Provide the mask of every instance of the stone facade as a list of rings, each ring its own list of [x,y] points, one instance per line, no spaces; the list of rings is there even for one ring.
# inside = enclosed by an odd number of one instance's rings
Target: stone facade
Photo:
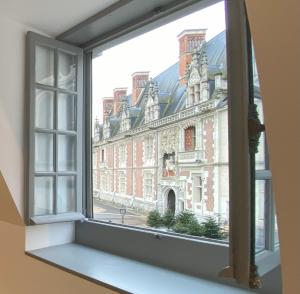
[[[226,67],[225,33],[221,33],[209,42],[205,43],[205,30],[190,30],[179,35],[180,61],[153,79],[148,79],[148,72],[133,73],[133,84],[136,89],[131,95],[124,96],[125,89],[118,88],[113,92],[116,97],[113,114],[105,118],[103,126],[96,122],[93,148],[94,172],[94,197],[146,212],[156,209],[163,213],[170,209],[177,213],[186,210],[194,212],[200,219],[208,215],[218,215],[224,221],[228,221],[229,205],[228,139],[228,119]]]

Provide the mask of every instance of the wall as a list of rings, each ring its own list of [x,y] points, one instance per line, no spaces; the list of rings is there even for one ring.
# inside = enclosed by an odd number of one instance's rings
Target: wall
[[[299,281],[300,271],[300,258],[299,254],[300,242],[299,226],[300,188],[299,182],[300,146],[299,128],[300,124],[300,101],[299,96],[300,74],[300,41],[299,37],[300,21],[300,4],[298,0],[248,0],[247,5],[259,73],[264,106],[265,123],[269,145],[270,162],[273,178],[273,187],[276,201],[280,241],[281,245],[281,265],[283,281],[283,294],[289,294],[300,293],[300,285]]]
[[[0,35],[1,39],[0,58],[0,130],[1,137],[0,152],[0,233],[1,237],[0,248],[0,294],[69,293],[77,294],[88,293],[115,293],[107,289],[96,285],[33,259],[24,254],[25,246],[25,228],[21,217],[24,210],[24,172],[25,144],[26,139],[24,122],[25,108],[25,58],[25,33],[29,28],[21,24],[5,19],[0,18]],[[73,223],[57,224],[57,225],[32,228],[28,230],[30,237],[27,244],[29,248],[35,248],[69,242],[74,238],[73,233]],[[56,235],[55,239],[52,232],[64,231],[65,235]]]

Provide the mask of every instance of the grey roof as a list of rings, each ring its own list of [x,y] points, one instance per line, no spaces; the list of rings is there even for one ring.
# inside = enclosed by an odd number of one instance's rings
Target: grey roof
[[[179,62],[176,62],[152,80],[157,83],[159,90],[160,114],[160,118],[171,115],[185,108],[186,92],[186,85],[181,85],[179,82]],[[208,64],[208,74],[209,78],[212,77],[219,72],[226,74],[226,35],[224,30],[205,44]],[[150,85],[149,81],[140,96],[139,99],[134,107],[130,107],[131,124],[131,128],[135,128],[144,124],[144,117],[147,94]],[[120,125],[120,113],[115,116],[110,116],[111,130],[111,136],[117,135]],[[209,79],[210,89],[210,95],[212,95],[214,91],[214,79]],[[128,94],[127,99],[130,103],[133,96]]]

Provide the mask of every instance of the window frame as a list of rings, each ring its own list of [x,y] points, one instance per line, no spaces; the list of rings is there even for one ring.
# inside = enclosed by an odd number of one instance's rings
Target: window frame
[[[231,206],[231,210],[239,206],[244,207],[241,203],[245,199],[247,199],[249,186],[247,181],[249,178],[248,170],[249,164],[246,154],[248,142],[247,130],[247,120],[248,118],[246,108],[249,102],[247,94],[245,92],[247,77],[243,77],[241,85],[237,86],[234,80],[231,72],[231,68],[243,76],[245,64],[238,66],[236,61],[228,58],[228,70],[232,84],[231,86],[235,83],[235,86],[229,90],[231,97],[240,97],[239,102],[236,106],[229,100],[229,104],[234,107],[230,110],[229,126],[241,120],[243,125],[240,130],[230,130],[229,136],[230,166],[230,176],[231,180],[230,185],[234,196],[231,200],[233,199],[238,201]],[[84,49],[84,95],[85,99],[83,115],[84,127],[82,152],[85,164],[82,166],[83,182],[83,190],[85,195],[83,198],[83,212],[90,220],[85,223],[93,225],[97,222],[97,227],[101,230],[110,227],[111,231],[115,234],[120,230],[129,234],[133,232],[138,232],[145,235],[149,234],[156,236],[163,235],[170,239],[177,240],[184,240],[185,243],[193,244],[194,238],[187,238],[171,233],[163,233],[148,229],[138,229],[128,226],[121,227],[117,225],[93,221],[93,186],[92,177],[93,173],[92,154],[92,101],[91,97],[92,89],[92,60],[93,56],[97,55],[97,50],[93,51],[99,43],[97,39],[94,45],[88,44]],[[229,1],[224,0],[227,4],[226,8],[228,11],[226,18],[229,24],[227,39],[231,46],[235,36],[243,40],[238,40],[232,51],[238,47],[239,43],[243,43],[245,35],[244,31],[240,29],[239,25],[243,24],[244,18],[245,17],[241,9],[243,1],[241,0],[238,5]],[[150,30],[151,24],[140,21],[144,26],[138,29],[139,20],[137,20],[132,27],[124,31],[120,28],[121,34],[116,34],[116,38],[113,31],[111,38],[109,35],[100,42],[105,47],[111,42],[116,43],[119,37],[122,39],[131,39],[133,35]],[[181,14],[183,10],[187,13],[206,3],[206,7],[219,1],[210,1],[191,1],[192,5],[182,9]],[[247,225],[247,219],[244,219],[241,225],[235,224],[233,229],[236,237],[239,234],[243,236],[247,236],[247,229],[244,233],[243,230]],[[197,243],[200,239],[201,244],[208,243],[214,245],[219,245],[224,246],[224,244],[216,240],[212,241],[201,238],[197,238]],[[237,249],[237,259],[243,257],[245,252],[244,244],[240,244]],[[168,13],[164,12],[163,18],[157,21],[159,25],[169,22]],[[243,174],[244,182],[240,182],[234,180],[235,176]],[[246,64],[247,61],[247,54],[240,56],[241,52],[237,53]],[[238,147],[233,142],[238,142],[240,138],[244,144]],[[237,266],[236,271],[242,270],[246,267],[241,266]],[[237,28],[233,28],[233,23],[238,20]],[[231,213],[231,219],[237,218]],[[242,115],[237,115],[241,109]],[[237,199],[241,194],[243,199]],[[237,158],[232,154],[238,154]],[[76,226],[82,225],[77,222]],[[236,8],[232,7],[236,5]]]
[[[42,36],[33,32],[28,32],[26,37],[27,61],[27,75],[26,85],[27,83],[28,105],[28,155],[27,164],[28,168],[27,183],[27,195],[25,203],[25,220],[27,225],[48,223],[66,221],[84,219],[84,212],[82,207],[83,197],[83,175],[82,168],[83,162],[82,158],[83,142],[83,127],[81,123],[83,119],[83,50],[72,45]],[[54,191],[53,196],[53,214],[34,215],[34,205],[35,201],[34,190],[35,176],[46,176],[48,175],[54,178],[54,182],[53,187]],[[41,172],[35,171],[35,132],[46,134],[53,134],[53,162],[54,168],[53,172]],[[39,46],[54,49],[54,80],[53,87],[36,82],[36,47]],[[35,123],[36,111],[36,89],[52,91],[54,93],[53,104],[53,129],[37,128]],[[59,176],[75,176],[76,186],[75,208],[74,212],[57,213],[57,199],[58,195],[57,184]],[[76,69],[76,90],[68,90],[59,87],[58,78],[58,66],[59,52],[61,52],[77,56]],[[73,95],[75,97],[76,112],[75,110],[76,124],[74,131],[66,130],[59,130],[57,125],[58,121],[57,111],[59,94]],[[75,153],[75,170],[71,172],[67,171],[58,171],[58,135],[69,135],[76,136]]]

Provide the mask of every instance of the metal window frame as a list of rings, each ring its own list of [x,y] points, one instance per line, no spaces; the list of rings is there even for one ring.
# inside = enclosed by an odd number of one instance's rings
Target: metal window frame
[[[83,81],[83,53],[82,49],[29,31],[26,38],[27,60],[27,88],[28,102],[27,111],[28,115],[27,119],[28,129],[28,154],[27,165],[28,169],[27,178],[27,187],[26,185],[27,194],[25,204],[25,221],[27,225],[48,223],[82,219],[84,216],[82,213],[82,200],[83,196],[82,189],[83,182],[82,177],[82,131],[83,127],[82,123],[83,95],[82,97]],[[35,176],[44,176],[48,175],[54,177],[54,187],[53,210],[53,214],[49,215],[34,216],[34,182]],[[36,132],[53,134],[54,139],[53,146],[53,150],[54,172],[35,172],[35,134]],[[52,130],[36,128],[35,124],[36,106],[35,108],[36,93],[36,89],[49,90],[54,92],[54,111],[53,115],[54,125]],[[36,45],[54,49],[54,71],[55,81],[53,86],[47,86],[36,82],[35,73],[35,63]],[[57,186],[58,176],[69,175],[75,176],[76,180],[76,208],[74,212],[70,212],[57,214]],[[58,98],[59,92],[76,96],[76,124],[75,131],[63,131],[57,129],[57,117]],[[76,91],[71,91],[59,88],[58,81],[58,55],[60,51],[77,56],[77,69],[76,76],[77,84]],[[76,170],[71,172],[60,172],[57,170],[58,160],[57,154],[58,148],[58,143],[57,136],[61,134],[68,135],[76,135],[75,157],[76,159]]]

